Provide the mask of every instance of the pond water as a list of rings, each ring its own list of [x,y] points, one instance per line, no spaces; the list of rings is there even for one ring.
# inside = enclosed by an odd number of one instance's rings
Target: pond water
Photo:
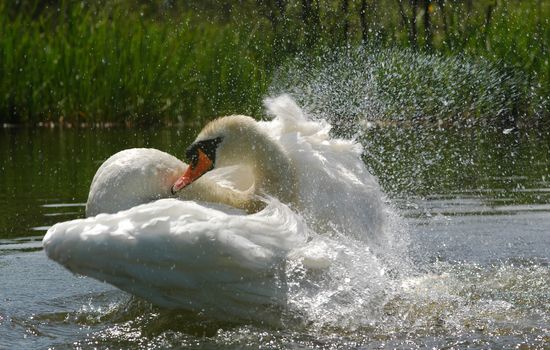
[[[388,127],[366,129],[360,140],[365,146],[365,163],[378,178],[388,197],[388,204],[394,207],[402,221],[399,231],[407,237],[407,256],[414,268],[396,283],[400,290],[391,292],[362,315],[361,305],[350,305],[358,311],[331,322],[289,324],[281,328],[260,325],[209,321],[188,313],[162,310],[133,298],[111,286],[86,277],[74,275],[46,257],[41,247],[41,240],[47,229],[56,222],[82,217],[91,179],[101,163],[116,151],[132,147],[155,147],[180,157],[198,129],[163,128],[140,131],[131,129],[65,129],[7,128],[0,131],[0,348],[164,348],[168,347],[211,348],[412,348],[416,347],[542,349],[550,344],[550,138],[548,134],[521,133],[511,130]],[[322,304],[317,312],[323,315]]]

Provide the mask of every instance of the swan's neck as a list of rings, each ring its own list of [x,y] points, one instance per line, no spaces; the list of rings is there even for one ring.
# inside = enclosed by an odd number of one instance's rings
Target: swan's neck
[[[255,181],[255,192],[261,195],[263,194],[273,196],[286,203],[294,203],[296,199],[297,186],[296,181],[296,171],[289,157],[280,145],[274,140],[257,127],[252,127],[239,135],[238,139],[232,140],[226,149],[227,153],[219,157],[220,160],[224,159],[219,166],[234,165],[248,165],[252,170]]]
[[[233,207],[243,209],[250,213],[258,212],[265,207],[265,203],[257,195],[268,195],[273,196],[286,204],[296,204],[296,176],[294,167],[282,148],[266,135],[262,137],[253,137],[253,147],[249,148],[239,146],[237,150],[231,146],[233,157],[224,157],[223,166],[235,165],[245,166],[251,170],[254,182],[251,188],[243,191],[220,185],[206,176],[191,184],[187,189],[178,193],[178,197],[184,199],[193,199],[226,204]],[[248,140],[241,140],[240,145],[246,145]]]
[[[257,192],[265,192],[265,194],[272,195],[284,202],[291,203],[295,201],[296,191],[296,171],[291,161],[283,149],[266,135],[264,135],[264,139],[257,139],[257,144],[250,156],[251,166],[253,170]]]

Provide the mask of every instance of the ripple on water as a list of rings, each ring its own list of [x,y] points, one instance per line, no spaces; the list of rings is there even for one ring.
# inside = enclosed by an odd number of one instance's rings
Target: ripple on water
[[[550,268],[536,260],[524,259],[504,261],[491,265],[440,262],[430,265],[430,272],[392,278],[384,286],[388,288],[383,297],[377,300],[378,305],[358,303],[358,298],[368,295],[360,291],[340,293],[338,298],[327,298],[309,318],[304,313],[298,319],[289,317],[282,327],[213,321],[191,313],[162,310],[140,300],[116,291],[77,296],[56,302],[83,305],[76,311],[38,314],[24,322],[26,327],[35,331],[35,337],[54,336],[57,341],[80,333],[73,346],[153,348],[179,347],[202,348],[257,348],[261,346],[269,349],[292,348],[377,348],[385,347],[418,348],[430,347],[511,348],[522,345],[541,350],[548,340],[547,326],[550,322],[550,295],[547,287],[550,283]],[[352,306],[343,318],[335,318],[330,302],[334,308],[346,305]],[[308,283],[331,283],[320,276],[310,277]]]
[[[215,322],[190,313],[162,310],[89,278],[77,278],[45,258],[41,252],[29,253],[20,249],[39,248],[40,236],[0,241],[3,259],[1,269],[12,277],[10,290],[17,290],[19,295],[0,305],[0,315],[6,315],[0,323],[1,338],[10,345],[65,348],[77,347],[146,348],[186,347],[193,348],[323,348],[423,348],[427,347],[513,348],[520,346],[540,350],[549,342],[548,329],[550,322],[550,267],[543,255],[535,253],[530,257],[499,258],[491,262],[475,263],[455,259],[437,260],[421,259],[423,265],[408,267],[404,263],[402,272],[393,272],[377,268],[386,265],[374,255],[362,252],[364,247],[340,240],[334,257],[341,263],[328,273],[300,271],[300,265],[288,267],[298,287],[306,287],[307,294],[291,294],[292,314],[285,315],[282,327],[243,323]],[[438,249],[441,239],[431,239],[421,244],[423,249]],[[32,290],[26,290],[22,277],[36,281]],[[447,238],[448,250],[456,250]],[[412,231],[414,241],[421,233]],[[463,232],[465,227],[459,225],[456,230]],[[36,289],[42,297],[37,299]]]
[[[131,306],[128,311],[132,316],[105,324],[103,329],[91,332],[83,339],[76,341],[81,346],[154,348],[177,347],[204,348],[259,348],[277,349],[284,348],[379,348],[383,347],[420,348],[430,347],[513,348],[523,344],[529,348],[542,349],[549,340],[545,326],[548,322],[548,309],[529,308],[517,303],[511,295],[502,299],[493,300],[486,293],[506,293],[505,286],[492,291],[486,290],[500,284],[495,279],[479,289],[478,282],[495,273],[494,269],[486,271],[474,277],[479,271],[477,267],[462,267],[455,274],[422,276],[415,279],[381,306],[383,312],[380,319],[360,324],[355,327],[340,327],[336,324],[319,326],[315,324],[278,328],[271,328],[260,325],[221,323],[204,320],[188,314],[165,312],[145,305]],[[536,287],[529,289],[535,294],[530,296],[535,303],[545,302],[540,298],[547,298]],[[534,268],[531,272],[537,280],[549,271]],[[505,268],[499,268],[500,275],[517,275],[517,270],[509,271]],[[471,277],[471,283],[462,284]]]

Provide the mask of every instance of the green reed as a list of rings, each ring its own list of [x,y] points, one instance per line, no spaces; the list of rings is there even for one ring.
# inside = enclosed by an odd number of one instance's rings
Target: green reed
[[[10,19],[6,5],[0,6],[0,122],[30,122],[63,120],[77,122],[114,122],[147,123],[188,121],[194,118],[230,113],[254,113],[261,105],[261,99],[268,83],[266,60],[270,48],[255,38],[252,30],[235,30],[226,26],[196,22],[189,16],[183,16],[176,21],[159,21],[144,18],[140,12],[114,6],[96,10],[77,3],[34,19],[21,13]]]
[[[269,21],[279,17],[267,15],[271,2],[243,1],[232,5],[232,12],[223,16],[226,2],[174,2],[168,10],[162,8],[167,2],[156,0],[145,2],[129,0],[99,2],[49,1],[54,6],[36,11],[35,7],[47,2],[35,1],[35,6],[0,3],[0,123],[31,123],[54,121],[96,123],[109,122],[144,124],[188,122],[230,113],[260,114],[262,97],[286,83],[278,81],[282,72],[291,72],[287,62],[306,57],[323,60],[326,52],[362,46],[368,53],[367,66],[362,67],[362,58],[352,60],[349,64],[374,74],[378,89],[373,96],[383,98],[372,102],[362,114],[376,113],[376,118],[401,118],[476,119],[507,118],[510,124],[536,125],[550,123],[550,48],[550,2],[537,0],[505,1],[482,0],[468,3],[463,1],[431,1],[429,31],[423,19],[426,13],[420,6],[413,22],[412,2],[401,2],[410,22],[403,20],[394,0],[371,0],[366,22],[368,30],[363,30],[359,15],[361,1],[351,1],[346,14],[338,1],[317,1],[318,23],[304,22],[299,0],[288,0],[284,18],[280,18],[276,27]],[[295,76],[296,84],[286,88],[295,90],[305,83],[301,76]],[[411,24],[415,29],[414,41],[410,35]]]

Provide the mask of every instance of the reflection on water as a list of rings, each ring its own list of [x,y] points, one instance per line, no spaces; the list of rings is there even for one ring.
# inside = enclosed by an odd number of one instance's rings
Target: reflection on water
[[[550,203],[550,134],[506,133],[500,129],[460,128],[407,128],[387,127],[367,130],[361,138],[362,143],[366,146],[365,158],[367,163],[378,176],[385,190],[390,193],[402,197],[404,193],[427,196],[462,197],[477,197],[488,201],[488,204],[521,204]]]
[[[98,166],[111,154],[128,147],[153,147],[181,156],[196,130],[161,129],[144,131],[121,129],[0,129],[0,301],[0,348],[70,348],[74,347],[149,348],[181,347],[198,348],[324,348],[408,348],[417,347],[542,349],[549,342],[550,310],[550,184],[550,137],[504,133],[500,130],[458,129],[422,129],[386,127],[367,129],[361,141],[366,147],[365,160],[380,181],[404,221],[403,231],[409,235],[409,258],[414,269],[390,277],[378,299],[349,305],[348,319],[334,319],[330,322],[289,318],[281,329],[255,324],[237,324],[213,322],[191,314],[161,310],[97,281],[73,275],[58,265],[47,260],[41,250],[41,237],[52,223],[82,217],[89,185]],[[343,286],[343,292],[367,295],[362,292]],[[341,298],[344,294],[336,294],[330,298]]]
[[[0,238],[32,235],[31,229],[42,229],[55,223],[82,216],[91,180],[100,164],[110,156],[120,150],[133,147],[155,147],[181,157],[192,136],[196,133],[196,128],[184,129],[130,130],[122,128],[116,129],[58,129],[13,128],[0,130]]]

